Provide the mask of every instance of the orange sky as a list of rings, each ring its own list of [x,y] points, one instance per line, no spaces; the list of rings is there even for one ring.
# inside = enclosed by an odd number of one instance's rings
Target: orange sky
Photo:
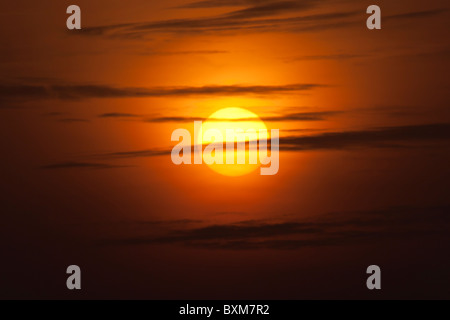
[[[131,260],[124,269],[146,275],[137,262],[143,254],[146,264],[161,251],[175,253],[159,266],[179,264],[185,247],[198,258],[184,272],[193,275],[209,254],[219,256],[223,249],[231,266],[245,260],[244,270],[251,270],[266,254],[276,256],[286,265],[321,269],[327,263],[349,266],[343,259],[365,251],[353,248],[354,243],[367,240],[367,246],[383,257],[381,248],[366,238],[367,233],[388,242],[387,230],[404,220],[402,209],[397,220],[390,217],[392,208],[411,208],[414,218],[398,243],[412,248],[420,237],[432,234],[428,240],[430,258],[437,250],[435,239],[441,235],[432,219],[421,230],[421,214],[448,207],[450,115],[449,108],[449,20],[448,1],[367,1],[337,0],[317,1],[235,0],[131,1],[76,0],[82,11],[82,31],[68,31],[65,24],[68,1],[19,1],[2,4],[0,19],[0,123],[2,198],[10,229],[3,234],[9,245],[4,249],[23,248],[27,253],[31,242],[46,255],[62,254],[69,245],[95,271],[106,261]],[[241,177],[223,177],[205,166],[174,166],[169,155],[153,156],[155,151],[172,149],[170,137],[175,128],[193,128],[192,118],[205,118],[221,108],[243,107],[265,119],[268,129],[281,129],[280,172],[274,176],[260,176],[259,170]],[[338,244],[343,243],[341,255],[322,248],[322,235],[281,228],[292,222],[321,224],[336,212],[338,221],[350,221],[349,212],[369,221],[375,229],[349,223],[341,228],[365,233],[349,244],[333,230],[325,232]],[[382,9],[382,30],[367,30],[365,9],[375,2]],[[217,238],[201,235],[212,227],[237,229],[235,236]],[[273,281],[274,297],[299,297],[289,290],[284,291]],[[315,255],[312,265],[304,266],[293,254]],[[19,258],[11,252],[9,270],[15,269],[14,261],[36,261],[30,256]],[[310,245],[288,247],[286,240],[314,242]],[[104,243],[122,243],[117,250],[97,248]],[[183,297],[183,291],[172,283],[173,296]],[[385,225],[369,214],[382,211]],[[170,238],[173,230],[188,234],[184,238]],[[385,259],[386,264],[395,269],[400,261]],[[208,285],[195,292],[198,297],[206,295]],[[257,230],[276,229],[265,236]],[[104,262],[95,261],[95,255],[103,256]],[[247,257],[241,250],[255,250]],[[233,295],[233,290],[228,287],[222,292]],[[401,296],[403,290],[387,293]],[[161,294],[170,298],[170,291]],[[53,259],[54,268],[60,261]]]

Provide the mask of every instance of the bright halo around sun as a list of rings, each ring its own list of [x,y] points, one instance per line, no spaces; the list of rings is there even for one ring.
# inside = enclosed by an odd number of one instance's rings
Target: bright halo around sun
[[[224,146],[223,151],[223,164],[212,163],[208,165],[212,170],[226,176],[240,176],[248,174],[259,168],[261,164],[259,160],[259,149],[251,151],[248,145],[250,135],[244,135],[227,142],[227,130],[233,130],[237,132],[246,132],[255,131],[259,140],[268,139],[267,127],[261,119],[254,113],[242,108],[224,108],[212,114],[207,120],[202,123],[202,134],[197,137],[197,143],[203,145],[225,143],[233,141],[238,142],[246,141],[247,145],[245,149],[245,164],[237,164],[237,149],[233,147],[233,151],[228,151]],[[215,141],[211,136],[206,134],[210,129],[214,129],[220,131],[223,138],[222,141]],[[234,153],[234,164],[226,164],[227,151]],[[254,155],[258,161],[252,164],[249,160]]]

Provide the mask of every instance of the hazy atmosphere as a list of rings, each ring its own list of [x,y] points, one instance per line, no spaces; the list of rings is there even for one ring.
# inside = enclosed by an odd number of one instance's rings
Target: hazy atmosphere
[[[273,0],[182,0],[169,1],[129,0],[25,1],[2,2],[0,17],[0,202],[1,298],[112,298],[185,299],[450,298],[450,236],[450,122],[449,1]],[[179,127],[193,131],[195,120],[205,120],[224,107],[250,110],[267,129],[279,129],[279,172],[266,177],[255,170],[234,177],[206,165],[175,165],[171,160],[172,132]],[[71,292],[66,289],[66,267],[79,264],[83,273],[83,291]],[[383,273],[383,291],[369,291],[366,287],[366,267],[379,264]],[[373,3],[382,8],[382,30],[368,30],[366,8]],[[82,30],[68,30],[66,8],[73,3],[82,9]],[[231,114],[236,122],[247,120]]]

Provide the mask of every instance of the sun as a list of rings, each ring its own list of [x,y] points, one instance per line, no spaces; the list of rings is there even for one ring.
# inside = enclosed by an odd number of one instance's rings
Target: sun
[[[218,110],[208,117],[202,124],[202,133],[196,138],[197,144],[206,145],[212,143],[221,143],[232,142],[227,140],[226,133],[227,129],[238,130],[245,132],[249,132],[249,130],[254,130],[258,136],[258,139],[267,139],[267,128],[264,122],[254,113],[248,110],[241,108],[232,107]],[[225,147],[223,152],[224,164],[208,164],[209,168],[216,172],[226,176],[242,176],[250,173],[259,168],[261,164],[259,161],[255,164],[250,164],[249,158],[260,151],[255,150],[251,150],[247,147],[245,151],[246,164],[237,164],[237,151],[228,151],[234,153],[234,164],[226,164],[227,152]],[[219,141],[215,141],[209,136],[204,134],[210,129],[214,129],[221,132],[223,140]],[[244,135],[234,141],[236,142],[249,141],[249,135]],[[256,159],[259,159],[259,154],[256,154]],[[261,129],[265,131],[260,132]]]

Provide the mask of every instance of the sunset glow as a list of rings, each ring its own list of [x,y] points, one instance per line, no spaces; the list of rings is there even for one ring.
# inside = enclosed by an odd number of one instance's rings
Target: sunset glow
[[[2,293],[7,297],[182,299],[284,299],[449,298],[450,242],[450,85],[449,0],[368,0],[130,0],[126,1],[94,0],[61,1],[49,0],[2,1],[0,20],[0,183]],[[79,264],[85,280],[79,296],[66,291],[64,273],[69,264]],[[386,284],[376,296],[365,287],[365,269],[375,263],[384,271]],[[377,4],[381,22],[369,29],[367,8]],[[79,6],[81,20],[68,29],[69,5]],[[258,134],[239,136],[231,151],[226,129]],[[215,144],[223,146],[222,163],[214,163]],[[238,147],[245,145],[245,157],[239,157]]]

